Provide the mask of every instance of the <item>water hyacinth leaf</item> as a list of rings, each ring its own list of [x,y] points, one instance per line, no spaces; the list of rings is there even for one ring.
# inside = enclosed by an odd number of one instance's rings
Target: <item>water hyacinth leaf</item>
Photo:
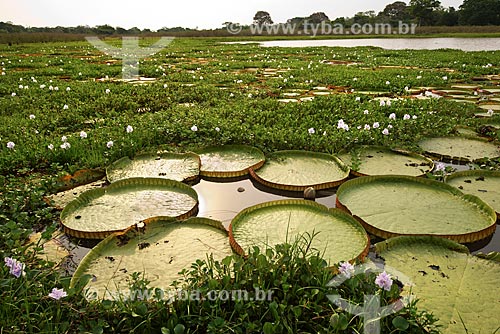
[[[446,177],[445,182],[459,189],[464,193],[474,195],[480,198],[494,209],[500,218],[500,172],[496,171],[491,171],[475,170],[473,171],[465,171],[454,173]]]
[[[386,147],[378,146],[364,146],[354,150],[348,154],[344,154],[338,157],[342,160],[351,168],[351,173],[357,176],[378,175],[397,175],[420,176],[424,175],[432,170],[434,166],[433,161],[415,153],[402,151],[396,151]]]
[[[184,269],[189,269],[192,263],[199,259],[203,260],[210,256],[219,261],[232,254],[227,233],[221,222],[205,218],[192,218],[182,221],[164,217],[150,218],[144,226],[131,229],[124,234],[113,234],[102,241],[87,254],[80,264],[71,281],[71,286],[75,286],[81,276],[88,274],[94,278],[87,284],[90,294],[95,292],[98,299],[115,299],[120,294],[126,298],[130,292],[128,285],[130,281],[130,275],[135,272],[143,273],[145,278],[151,282],[149,287],[162,289],[164,291],[170,290],[173,281],[179,281],[183,277],[178,273]]]
[[[338,158],[329,154],[304,151],[278,151],[267,156],[265,164],[258,171],[250,170],[250,175],[257,181],[269,187],[285,190],[294,191],[302,191],[310,187],[320,190],[334,187],[344,182],[349,177],[349,168]]]
[[[337,209],[329,210],[324,206],[314,202],[303,200],[281,200],[264,203],[250,207],[239,213],[232,221],[229,230],[231,245],[238,254],[245,254],[253,246],[264,248],[287,242],[292,243],[298,238],[314,235],[312,245],[331,266],[342,261],[348,261],[358,258],[362,259],[367,255],[369,244],[368,236],[362,226],[351,216]]]
[[[162,216],[186,218],[194,214],[198,205],[198,195],[191,187],[177,181],[152,178],[132,178],[115,182],[108,187],[91,190],[84,193],[75,200],[69,203],[61,213],[61,219],[65,232],[73,236],[82,238],[101,239],[114,232],[120,232],[145,219],[154,216]]]
[[[382,238],[388,238],[404,235],[428,235],[444,237],[463,243],[468,243],[484,239],[495,232],[496,224],[495,210],[475,196],[464,194],[454,187],[437,181],[407,176],[369,176],[348,181],[339,187],[337,194],[337,207],[347,210],[360,220],[368,232]]]
[[[449,240],[432,237],[398,237],[376,244],[375,248],[378,255],[385,259],[385,266],[394,268],[408,277],[411,282],[405,282],[405,290],[419,300],[418,307],[433,313],[439,320],[438,324],[442,325],[441,331],[445,334],[458,334],[464,333],[466,328],[472,333],[494,333],[500,326],[498,295],[500,297],[500,287],[497,280],[500,275],[500,263],[470,255],[467,248]]]
[[[222,178],[242,176],[247,174],[250,168],[256,170],[264,164],[265,158],[264,154],[258,149],[253,147],[240,145],[230,145],[226,146],[205,148],[196,152],[201,157],[201,164],[200,175],[211,177],[220,177]]]
[[[430,156],[438,160],[442,159],[458,163],[466,163],[476,161],[485,158],[495,158],[500,157],[500,149],[497,144],[490,142],[485,139],[461,136],[450,136],[448,137],[442,137],[428,138],[420,141],[418,145]]]
[[[199,156],[193,153],[188,153],[182,154],[176,153],[165,152],[158,154],[141,154],[136,156],[132,159],[124,157],[116,161],[106,169],[107,180],[112,183],[119,180],[136,177],[151,177],[169,179],[177,181],[185,181],[194,179],[198,176],[201,163]]]

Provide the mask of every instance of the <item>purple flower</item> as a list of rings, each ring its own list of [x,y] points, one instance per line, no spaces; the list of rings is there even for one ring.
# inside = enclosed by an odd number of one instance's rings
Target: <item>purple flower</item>
[[[440,162],[438,163],[437,163],[435,167],[437,172],[438,171],[444,172],[446,167],[446,165],[444,163]]]
[[[391,287],[393,283],[391,276],[384,271],[377,276],[375,280],[375,284],[382,289],[387,290],[385,291],[390,291]]]
[[[17,278],[18,278],[22,275],[26,275],[25,274],[24,270],[25,266],[24,264],[12,258],[7,257],[3,259],[7,267],[9,267],[9,273],[13,275]]]
[[[62,289],[53,288],[51,293],[48,294],[49,297],[54,299],[57,300],[58,300],[67,296],[67,293]]]
[[[353,265],[348,262],[344,262],[340,265],[339,270],[339,272],[349,279],[350,278],[351,278],[355,270]]]
[[[396,114],[395,113],[391,113],[389,116],[389,119],[394,120],[396,120]]]

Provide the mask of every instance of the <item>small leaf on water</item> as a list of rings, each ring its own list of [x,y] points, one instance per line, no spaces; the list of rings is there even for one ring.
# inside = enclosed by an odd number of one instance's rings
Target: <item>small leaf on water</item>
[[[392,323],[397,329],[402,330],[406,330],[409,328],[409,324],[407,320],[399,315],[392,320]]]
[[[170,334],[170,330],[164,327],[161,328],[161,333],[164,334]]]
[[[174,333],[177,334],[183,334],[185,331],[185,326],[181,324],[177,324],[174,328]]]
[[[266,322],[263,327],[263,333],[266,334],[273,334],[275,332],[272,323]]]

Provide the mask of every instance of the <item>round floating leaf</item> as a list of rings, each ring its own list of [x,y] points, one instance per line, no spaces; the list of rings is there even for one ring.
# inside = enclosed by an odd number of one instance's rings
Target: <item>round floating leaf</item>
[[[344,182],[349,176],[349,168],[342,163],[337,157],[328,154],[304,151],[281,151],[270,154],[267,158],[265,164],[257,171],[250,170],[250,173],[253,178],[266,186],[283,190],[298,191],[302,191],[309,187],[312,187],[318,190],[334,187]]]
[[[183,181],[195,179],[199,175],[200,163],[200,157],[193,153],[178,154],[177,153],[164,152],[160,154],[141,154],[132,159],[124,157],[115,162],[107,168],[106,173],[109,183],[128,178],[137,177],[152,177],[168,179],[179,181]]]
[[[188,218],[196,211],[198,203],[197,193],[191,187],[176,181],[152,178],[132,178],[115,182],[108,187],[91,190],[82,194],[75,200],[69,203],[61,213],[61,221],[67,234],[82,238],[102,239],[113,232],[122,231],[147,218],[155,216],[162,216]]]
[[[430,235],[444,237],[463,243],[478,241],[494,233],[496,226],[496,214],[492,208],[475,196],[465,195],[455,188],[446,184],[432,180],[403,176],[374,176],[360,178],[349,181],[340,186],[337,192],[337,207],[348,210],[360,220],[369,233],[384,238],[388,238],[403,235]]]
[[[475,170],[473,171],[464,171],[451,174],[446,178],[445,182],[459,189],[464,193],[474,195],[478,197],[495,209],[495,210],[500,218],[500,172],[496,171],[491,171]]]
[[[430,138],[420,141],[419,146],[430,155],[430,156],[439,160],[443,159],[458,163],[465,163],[485,158],[493,158],[500,157],[500,150],[497,144],[490,142],[485,139],[461,136],[452,136],[450,137],[442,137]]]
[[[261,204],[248,208],[239,213],[232,221],[229,230],[231,245],[238,254],[246,254],[251,247],[256,246],[264,248],[287,242],[292,243],[299,237],[313,236],[312,245],[331,266],[341,261],[347,261],[357,258],[363,258],[368,254],[369,240],[364,228],[351,216],[337,209],[329,210],[322,205],[307,200],[281,200]]]
[[[378,175],[398,175],[421,176],[433,169],[434,165],[432,161],[418,154],[409,152],[392,150],[388,148],[379,146],[365,146],[353,151],[349,154],[345,154],[339,157],[351,168],[352,173],[357,176]]]
[[[385,265],[396,269],[408,277],[411,286],[404,288],[411,291],[419,301],[418,306],[434,314],[439,320],[438,324],[442,325],[441,331],[445,334],[461,334],[466,332],[465,327],[472,333],[494,333],[500,327],[499,306],[500,286],[497,281],[500,276],[500,263],[469,255],[467,248],[448,240],[430,237],[399,237],[377,244],[376,251],[385,261]]]
[[[264,154],[256,148],[247,146],[237,145],[229,145],[231,146],[213,147],[207,148],[197,151],[197,152],[201,159],[201,165],[200,174],[204,176],[225,178],[230,177],[236,177],[248,174],[249,169],[251,168],[255,170],[259,168],[264,164],[265,158]]]
[[[221,222],[216,221],[205,218],[191,218],[185,221],[177,221],[173,219],[160,217],[149,219],[143,227],[135,227],[124,234],[114,234],[103,240],[87,254],[80,264],[71,281],[71,287],[85,274],[90,274],[93,278],[88,284],[89,293],[96,293],[96,297],[100,299],[116,299],[120,296],[127,297],[130,292],[128,287],[131,273],[138,272],[151,282],[149,287],[162,289],[164,291],[170,290],[172,282],[183,278],[178,273],[184,269],[190,269],[191,264],[199,259],[203,260],[210,256],[217,260],[221,260],[232,253],[226,231]]]

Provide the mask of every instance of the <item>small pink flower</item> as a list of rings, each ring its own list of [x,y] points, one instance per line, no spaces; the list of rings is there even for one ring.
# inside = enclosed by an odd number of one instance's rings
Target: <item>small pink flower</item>
[[[390,291],[391,288],[393,283],[391,276],[384,271],[377,276],[375,280],[375,284],[381,288],[387,291]]]
[[[51,293],[48,294],[48,297],[52,298],[56,300],[58,300],[67,296],[67,293],[62,289],[53,288]]]

